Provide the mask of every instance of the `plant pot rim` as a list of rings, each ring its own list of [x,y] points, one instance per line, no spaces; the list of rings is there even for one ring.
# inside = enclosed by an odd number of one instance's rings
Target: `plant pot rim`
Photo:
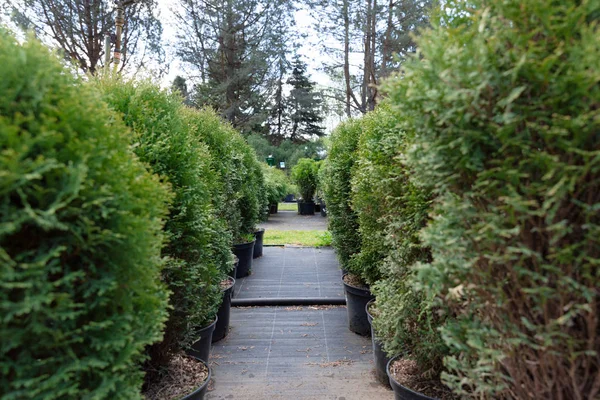
[[[201,359],[192,355],[186,355],[195,359],[203,363],[207,369],[208,370],[208,374],[206,378],[202,384],[192,392],[181,398],[180,400],[185,400],[192,399],[195,395],[199,393],[207,387],[210,381],[212,376],[211,369],[208,364],[208,362]]]
[[[206,331],[212,329],[210,328],[214,329],[218,320],[218,316],[215,315],[215,318],[213,322],[203,327],[199,328],[196,329],[196,332],[201,332]]]
[[[233,246],[235,247],[242,248],[248,246],[246,247],[250,247],[250,245],[254,245],[254,244],[256,241],[256,239],[253,240],[248,242],[234,244]]]
[[[369,300],[365,306],[365,310],[369,321],[371,323],[373,319],[374,319],[372,315],[369,311],[369,307],[374,304],[375,304],[376,298],[372,298],[374,299]]]
[[[221,292],[225,292],[230,289],[234,287],[236,282],[235,278],[230,276],[227,276],[226,279],[221,280],[223,281],[227,280],[232,283],[231,284],[229,287],[225,288],[221,288]],[[217,318],[218,320],[218,317]]]
[[[265,228],[259,228],[255,229],[254,235],[255,234],[263,232],[261,233],[264,233],[265,232]]]
[[[344,277],[352,273],[349,272],[347,272],[343,274],[341,280],[342,278],[342,283],[346,286],[353,289],[370,293],[370,289],[367,284],[366,286],[368,287],[366,289],[364,288],[354,286],[349,284],[344,281]],[[355,275],[354,273],[353,275]]]
[[[311,204],[309,203],[315,204],[315,202],[311,200],[312,201],[307,201],[303,199],[301,200],[296,201],[299,203],[306,204]]]
[[[394,385],[395,385],[410,393],[417,398],[421,398],[423,400],[437,400],[437,399],[430,397],[418,392],[416,392],[399,383],[393,376],[390,372],[390,367],[392,363],[396,361],[405,354],[400,353],[391,358],[388,362],[386,366],[386,372],[390,380],[390,384],[393,389]]]

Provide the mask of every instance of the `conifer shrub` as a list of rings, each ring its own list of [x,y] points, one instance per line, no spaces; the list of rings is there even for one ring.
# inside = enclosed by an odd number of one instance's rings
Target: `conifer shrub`
[[[237,242],[240,242],[243,236],[249,236],[254,234],[257,224],[266,218],[268,210],[268,206],[267,195],[265,187],[265,181],[262,169],[261,164],[258,160],[254,149],[249,146],[244,139],[240,135],[240,140],[236,145],[236,149],[242,157],[244,169],[244,183],[240,192],[241,226]]]
[[[221,270],[224,260],[218,257],[229,257],[229,244],[222,239],[227,237],[224,224],[218,220],[212,203],[214,188],[218,183],[211,169],[211,155],[206,147],[190,129],[180,97],[176,94],[170,94],[150,82],[114,81],[106,79],[100,82],[107,101],[114,109],[122,113],[125,123],[133,129],[132,144],[137,155],[148,164],[149,168],[171,184],[175,196],[165,228],[170,243],[163,249],[163,255],[169,259],[163,271],[163,278],[171,290],[170,302],[171,310],[163,341],[150,349],[151,363],[155,365],[165,365],[174,351],[187,347],[197,340],[196,329],[206,326],[214,320],[221,300],[219,283],[222,278]]]
[[[317,189],[318,179],[319,163],[313,159],[303,158],[298,160],[298,163],[291,169],[291,177],[293,181],[297,186],[300,194],[304,202],[312,202]]]
[[[282,170],[269,166],[265,163],[261,163],[262,165],[263,173],[265,181],[265,189],[267,196],[267,201],[269,205],[273,204],[277,204],[285,198],[285,196],[291,191],[289,180],[286,174]]]
[[[447,357],[445,381],[459,394],[476,398],[565,399],[599,397],[600,345],[599,325],[600,197],[600,86],[599,82],[600,54],[597,2],[581,1],[550,2],[538,0],[496,2],[476,0],[444,12],[418,41],[422,61],[415,59],[407,64],[403,75],[389,84],[396,109],[407,117],[415,140],[407,156],[414,180],[430,184],[436,199],[432,221],[422,234],[423,242],[431,247],[433,260],[420,266],[419,281],[455,318],[448,320],[441,333],[455,355]]]
[[[359,271],[376,296],[377,313],[373,323],[377,336],[390,356],[398,354],[417,361],[419,368],[429,379],[439,377],[443,369],[443,357],[449,353],[437,329],[443,320],[437,315],[435,305],[416,285],[416,262],[430,260],[430,250],[419,241],[418,233],[427,223],[431,201],[429,191],[410,182],[410,172],[404,164],[404,155],[409,144],[402,116],[393,112],[385,102],[360,119],[361,133],[358,145],[356,166],[353,171],[352,182],[352,206],[358,217],[360,237],[360,249],[350,260],[354,270]]]
[[[360,238],[358,230],[358,218],[352,207],[352,195],[351,180],[356,161],[356,155],[361,129],[361,121],[353,119],[342,123],[332,132],[327,156],[322,167],[322,174],[323,192],[327,206],[328,220],[328,228],[332,235],[332,243],[335,249],[342,268],[361,277],[360,269],[354,270],[350,264],[351,257],[360,251]]]
[[[110,110],[96,91],[78,81],[62,65],[62,61],[33,39],[21,45],[5,32],[0,32],[0,194],[0,384],[3,399],[139,399],[143,376],[139,366],[146,346],[161,339],[167,312],[167,290],[159,280],[163,261],[159,253],[164,241],[162,227],[170,195],[167,187],[151,174],[129,149],[128,130],[117,114]]]
[[[240,202],[240,193],[244,184],[245,176],[245,170],[243,158],[235,148],[244,144],[241,135],[225,122],[211,109],[196,110],[187,108],[186,113],[191,132],[203,143],[207,145],[211,156],[211,168],[216,179],[218,188],[213,195],[213,202],[219,219],[225,221],[228,235],[232,244],[234,238],[240,234],[242,220]]]

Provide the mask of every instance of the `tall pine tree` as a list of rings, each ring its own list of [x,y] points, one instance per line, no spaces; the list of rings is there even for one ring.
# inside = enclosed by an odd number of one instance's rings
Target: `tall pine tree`
[[[295,142],[303,142],[309,140],[315,136],[320,137],[324,135],[322,111],[323,102],[322,95],[319,91],[314,91],[314,83],[310,81],[306,74],[307,72],[307,65],[296,55],[293,64],[292,74],[287,83],[291,86],[291,90],[286,102],[286,109],[289,121],[289,138]]]

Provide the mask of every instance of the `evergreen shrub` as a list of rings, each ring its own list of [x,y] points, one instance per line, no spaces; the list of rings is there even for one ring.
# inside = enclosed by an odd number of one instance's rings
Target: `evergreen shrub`
[[[170,302],[172,306],[163,341],[150,349],[153,364],[164,365],[174,351],[187,347],[197,340],[196,329],[210,324],[215,318],[221,299],[219,283],[222,278],[220,263],[227,262],[220,257],[229,257],[229,244],[222,239],[227,237],[224,224],[217,218],[212,203],[214,188],[218,183],[211,169],[211,156],[207,148],[190,129],[192,125],[188,123],[180,95],[171,94],[148,82],[137,83],[130,81],[104,79],[100,84],[106,99],[113,108],[123,114],[124,122],[133,129],[132,144],[135,152],[143,161],[147,162],[151,170],[169,182],[173,189],[175,196],[165,228],[170,243],[163,249],[163,255],[169,259],[163,273],[163,278],[171,290]]]
[[[432,221],[422,234],[423,242],[431,247],[433,260],[420,266],[419,279],[423,287],[455,316],[446,323],[441,333],[455,355],[447,358],[446,382],[460,395],[478,398],[562,399],[597,398],[600,394],[600,316],[600,267],[600,117],[600,76],[599,7],[596,1],[509,0],[501,2],[478,0],[447,9],[418,41],[421,57],[407,64],[403,75],[390,83],[392,100],[399,112],[406,116],[414,134],[414,144],[407,156],[414,180],[430,184],[436,199]]]
[[[312,202],[317,189],[319,164],[314,159],[303,158],[297,161],[299,162],[291,169],[291,177],[293,181],[297,186],[300,194],[304,202]]]
[[[402,116],[393,112],[385,102],[374,111],[365,115],[360,121],[362,131],[359,139],[357,163],[352,175],[352,206],[358,217],[360,237],[360,249],[351,259],[352,269],[359,271],[376,296],[377,312],[373,323],[378,336],[390,356],[402,353],[405,357],[416,360],[421,371],[426,372],[428,379],[439,376],[443,369],[443,358],[448,352],[437,329],[442,322],[431,300],[416,288],[415,275],[417,262],[430,260],[430,250],[421,244],[417,234],[426,225],[431,201],[429,192],[424,188],[415,186],[409,179],[410,173],[404,163],[404,155],[409,144]]]
[[[192,109],[186,109],[186,117],[191,130],[198,139],[207,146],[211,155],[210,159],[212,172],[215,176],[217,189],[213,196],[213,202],[219,219],[225,222],[231,244],[236,236],[240,234],[242,220],[240,202],[240,193],[244,184],[245,174],[245,169],[241,155],[235,148],[243,144],[243,140],[240,134],[224,121],[211,109],[196,110]]]
[[[327,156],[321,169],[322,173],[323,192],[327,206],[329,231],[332,235],[332,244],[335,249],[342,268],[347,270],[361,277],[361,270],[353,270],[350,261],[351,257],[360,251],[360,237],[358,229],[358,218],[352,207],[352,192],[351,181],[356,162],[358,142],[361,131],[361,121],[353,119],[342,123],[332,132]]]
[[[277,204],[282,201],[289,192],[290,192],[291,188],[287,175],[281,170],[274,167],[271,167],[264,163],[262,163],[263,173],[265,180],[265,188],[267,196],[268,205]]]
[[[170,195],[167,187],[151,174],[129,149],[128,131],[121,119],[102,102],[101,96],[88,85],[83,85],[62,66],[62,61],[33,39],[21,45],[5,32],[0,32],[0,196],[0,389],[2,399],[139,399],[143,376],[139,366],[146,346],[160,339],[167,314],[167,290],[160,282],[160,270],[163,264],[160,254],[164,239],[162,229]]]

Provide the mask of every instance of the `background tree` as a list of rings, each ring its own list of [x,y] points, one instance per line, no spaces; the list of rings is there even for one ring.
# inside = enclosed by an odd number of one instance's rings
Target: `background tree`
[[[94,74],[103,65],[105,36],[115,33],[115,3],[107,0],[98,1],[78,0],[30,0],[18,1],[10,0],[12,7],[12,21],[23,29],[34,31],[39,38],[47,43],[62,49],[66,58],[76,61],[82,71]],[[137,67],[143,66],[146,53],[151,52],[155,59],[162,60],[163,52],[160,42],[162,33],[162,25],[155,15],[157,4],[156,0],[140,0],[126,8],[126,18],[122,38],[122,69],[134,59],[131,55],[135,54]]]
[[[286,47],[288,34],[293,23],[293,5],[291,1],[285,0],[275,2],[264,0],[179,0],[180,11],[176,11],[176,17],[182,33],[178,36],[177,53],[182,60],[193,67],[195,74],[191,78],[198,82],[195,88],[194,99],[197,106],[209,105],[215,108],[225,118],[242,131],[261,130],[268,116],[269,103],[275,91],[278,73],[281,67],[282,49]]]
[[[383,5],[374,0],[307,0],[309,5],[318,24],[318,31],[325,33],[324,37],[333,38],[333,44],[329,40],[321,42],[322,52],[331,58],[332,62],[324,65],[324,69],[335,82],[341,82],[333,96],[339,102],[344,104],[345,112],[348,117],[373,110],[380,96],[377,89],[381,79],[397,68],[407,54],[415,51],[415,45],[411,35],[428,24],[427,12],[437,0],[390,0]]]
[[[314,90],[314,83],[310,81],[306,74],[307,65],[297,55],[293,64],[292,74],[288,82],[292,88],[286,102],[289,116],[290,125],[289,130],[289,138],[294,142],[304,142],[314,136],[320,137],[324,135],[324,129],[322,125],[323,119],[321,112],[323,100],[320,93]]]

